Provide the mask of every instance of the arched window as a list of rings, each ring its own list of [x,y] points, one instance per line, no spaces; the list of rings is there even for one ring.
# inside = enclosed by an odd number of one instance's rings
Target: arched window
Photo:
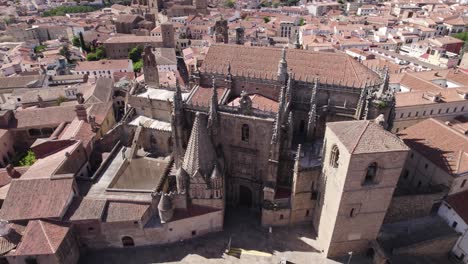
[[[331,150],[330,157],[330,164],[332,167],[337,168],[339,164],[338,163],[339,159],[339,155],[340,155],[338,147],[335,145],[334,145]]]
[[[247,124],[243,124],[242,127],[242,133],[241,137],[242,141],[247,142],[249,142],[249,126]]]
[[[130,247],[135,245],[134,242],[133,238],[132,238],[128,236],[123,236],[121,240],[122,240],[122,245],[125,247]]]
[[[364,184],[371,184],[375,182],[376,174],[377,174],[377,170],[378,166],[376,162],[374,162],[370,164],[367,169],[366,174],[364,181]]]

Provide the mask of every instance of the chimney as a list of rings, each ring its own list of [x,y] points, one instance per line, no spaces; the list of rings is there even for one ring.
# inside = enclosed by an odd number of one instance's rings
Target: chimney
[[[9,164],[6,167],[7,174],[12,178],[19,178],[20,175],[19,174],[16,170],[13,165]]]

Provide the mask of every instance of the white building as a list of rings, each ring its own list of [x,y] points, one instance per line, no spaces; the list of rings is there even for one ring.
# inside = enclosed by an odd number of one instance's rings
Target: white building
[[[133,72],[133,64],[131,60],[127,59],[121,60],[111,60],[89,61],[77,62],[77,66],[71,73],[78,74],[87,74],[91,78],[105,77],[109,78],[113,78],[115,72]]]
[[[468,226],[467,224],[468,220],[468,203],[465,201],[468,201],[468,191],[463,192],[448,196],[444,202],[441,205],[437,213],[457,232],[461,234],[461,235],[454,246],[452,252],[455,258],[464,263],[468,263],[468,236],[467,232]]]

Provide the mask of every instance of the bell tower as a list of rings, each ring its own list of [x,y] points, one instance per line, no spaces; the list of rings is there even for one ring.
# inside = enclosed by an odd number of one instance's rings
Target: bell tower
[[[327,123],[324,142],[322,176],[321,176],[318,196],[317,213],[314,220],[314,227],[317,232],[320,249],[324,251],[327,257],[335,257],[345,255],[349,252],[358,253],[363,253],[368,250],[370,242],[376,239],[391,200],[409,149],[397,136],[383,129],[383,127],[374,121],[366,120]]]

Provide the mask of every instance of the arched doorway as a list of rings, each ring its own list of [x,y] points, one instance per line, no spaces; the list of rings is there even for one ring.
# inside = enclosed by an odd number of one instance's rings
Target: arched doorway
[[[239,206],[251,208],[249,207],[252,207],[252,191],[248,187],[241,185],[239,187]]]
[[[133,238],[132,238],[128,236],[123,236],[121,240],[122,240],[122,245],[125,247],[131,247],[135,245],[134,242]]]

